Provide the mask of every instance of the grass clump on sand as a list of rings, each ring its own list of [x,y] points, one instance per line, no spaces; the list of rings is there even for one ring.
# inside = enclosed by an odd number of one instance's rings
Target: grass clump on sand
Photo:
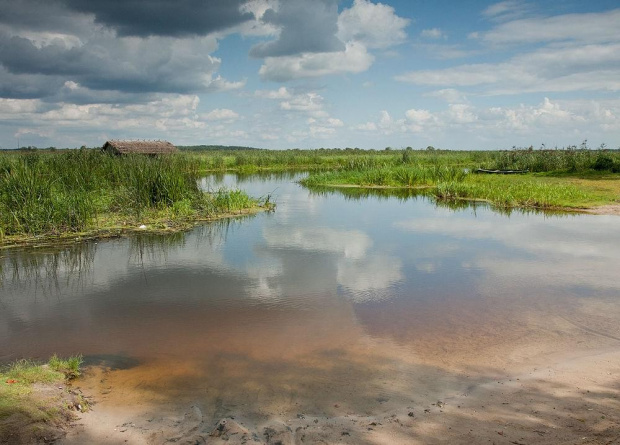
[[[54,153],[33,151],[22,153],[0,153],[0,241],[6,237],[35,236],[50,236],[101,230],[116,226],[131,226],[151,223],[160,226],[172,226],[193,220],[214,218],[223,214],[258,207],[260,203],[241,192],[222,189],[207,194],[198,187],[199,172],[196,164],[188,155],[178,154],[156,157],[139,155],[113,156],[94,150],[80,149]]]
[[[45,364],[40,364],[27,360],[20,360],[0,369],[0,443],[33,443],[43,441],[50,441],[62,435],[62,430],[74,417],[72,413],[79,401],[81,408],[85,409],[87,405],[81,397],[58,385],[79,376],[82,360],[81,355],[62,360],[55,355]]]

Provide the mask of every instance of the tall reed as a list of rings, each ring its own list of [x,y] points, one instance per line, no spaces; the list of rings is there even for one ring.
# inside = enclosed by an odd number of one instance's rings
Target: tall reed
[[[191,156],[184,154],[172,155],[153,158],[141,155],[113,156],[94,150],[68,150],[60,153],[29,152],[24,154],[0,154],[0,237],[9,235],[75,232],[84,230],[91,226],[98,215],[112,213],[140,216],[145,211],[170,209],[173,216],[190,216],[196,212],[206,211],[215,212],[222,207],[221,202],[228,192],[224,190],[219,192],[217,199],[204,194],[198,187],[199,169]],[[250,198],[245,195],[246,200],[241,200],[239,192],[231,192],[226,208],[237,208],[241,205],[250,205]]]

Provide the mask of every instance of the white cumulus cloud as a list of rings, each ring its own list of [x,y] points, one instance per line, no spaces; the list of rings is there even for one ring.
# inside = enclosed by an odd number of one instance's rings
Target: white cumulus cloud
[[[393,7],[380,3],[373,3],[367,0],[355,0],[352,7],[341,12],[338,19],[338,37],[345,42],[355,41],[363,44],[368,48],[385,48],[405,42],[407,35],[405,29],[410,21],[397,15]]]

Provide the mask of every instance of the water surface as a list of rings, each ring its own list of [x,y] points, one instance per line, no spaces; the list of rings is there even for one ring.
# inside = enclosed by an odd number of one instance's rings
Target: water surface
[[[118,403],[198,403],[214,417],[241,410],[262,417],[284,412],[329,412],[336,403],[360,410],[392,400],[412,400],[458,381],[460,375],[491,375],[517,368],[552,353],[615,346],[620,339],[620,234],[618,217],[511,212],[501,214],[485,206],[446,207],[417,196],[311,191],[297,185],[295,175],[238,177],[225,175],[203,179],[203,188],[237,185],[255,196],[271,195],[278,205],[275,212],[203,225],[189,232],[163,236],[139,236],[53,248],[3,250],[0,254],[0,363],[26,357],[45,359],[55,352],[60,355],[83,354],[87,363],[112,369],[100,385],[114,387]]]

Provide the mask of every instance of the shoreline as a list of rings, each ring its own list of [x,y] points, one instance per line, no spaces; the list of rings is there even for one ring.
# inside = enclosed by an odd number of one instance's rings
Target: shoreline
[[[201,217],[183,220],[155,219],[145,220],[143,224],[133,222],[126,225],[111,224],[111,225],[82,232],[70,232],[59,234],[51,234],[34,236],[22,235],[8,236],[0,242],[0,251],[14,248],[62,246],[79,242],[117,238],[140,234],[168,234],[184,232],[202,224],[227,219],[254,215],[264,212],[272,211],[273,207],[258,206],[229,213],[225,213],[210,217]],[[140,228],[144,224],[145,228]]]
[[[614,347],[602,347],[595,351],[565,352],[552,358],[545,366],[532,362],[516,371],[481,378],[472,374],[472,370],[458,372],[455,380],[436,391],[426,391],[424,387],[412,388],[411,394],[396,401],[390,400],[355,410],[348,407],[346,399],[316,412],[295,412],[282,406],[275,415],[257,416],[244,412],[243,406],[219,416],[199,401],[158,406],[147,401],[120,406],[114,401],[97,400],[101,395],[95,394],[95,404],[91,412],[79,414],[79,421],[58,444],[73,445],[87,440],[113,444],[161,444],[176,440],[185,443],[227,444],[259,443],[264,444],[338,443],[353,444],[436,444],[445,443],[464,444],[490,442],[498,444],[534,444],[565,443],[608,444],[615,443],[620,422],[620,391],[614,378],[620,371],[620,352]],[[121,390],[111,385],[106,391]],[[91,379],[101,377],[96,370]]]
[[[495,203],[491,200],[487,199],[479,198],[457,197],[443,198],[431,196],[439,201],[452,201],[477,202],[508,209],[529,209],[542,211],[574,213],[600,215],[616,215],[620,216],[620,204],[604,204],[588,207],[551,206],[547,207],[520,205],[512,206],[503,206]],[[430,190],[436,186],[389,186],[371,185],[339,184],[324,184],[322,185],[305,186],[311,189],[317,187],[325,188],[344,189],[358,189],[362,190],[366,189],[375,190],[411,190],[415,191]]]

